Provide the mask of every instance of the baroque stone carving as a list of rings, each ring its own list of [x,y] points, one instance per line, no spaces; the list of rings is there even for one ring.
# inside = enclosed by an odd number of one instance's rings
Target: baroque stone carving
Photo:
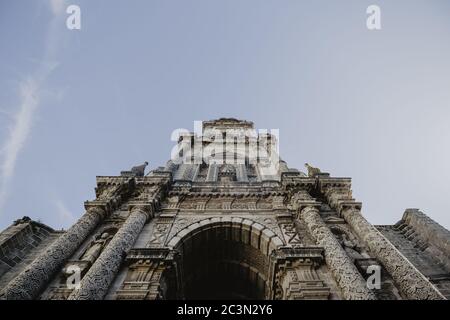
[[[284,223],[286,224],[281,224],[281,228],[285,237],[287,244],[292,245],[299,245],[303,244],[299,236],[295,227],[294,223]]]
[[[389,272],[404,293],[411,299],[436,299],[440,300],[444,298],[440,292],[395,248],[392,244],[361,215],[359,210],[352,208],[342,210],[342,215],[357,234],[363,239],[370,249]]]
[[[271,258],[274,277],[274,286],[272,291],[269,295],[274,299],[279,300],[299,300],[306,299],[325,300],[329,298],[330,290],[315,270],[323,263],[323,258],[322,249],[318,248],[282,248],[272,253]]]
[[[83,254],[80,259],[81,260],[90,262],[91,264],[95,261],[111,239],[112,239],[112,235],[111,235],[107,232],[105,232],[95,238],[90,244],[86,251]]]
[[[332,233],[322,220],[317,209],[313,207],[306,207],[301,211],[300,216],[305,223],[309,231],[318,244],[319,245],[324,247],[325,251],[325,259],[334,276],[335,280],[339,285],[346,299],[364,300],[371,299],[375,299],[375,295],[366,287],[366,283],[364,279],[358,271],[353,263]]]
[[[165,273],[170,272],[175,263],[174,258],[178,255],[174,252],[166,249],[155,249],[132,249],[127,256],[126,261],[129,265],[126,277],[120,288],[116,294],[116,299],[121,300],[154,300],[167,298]]]
[[[150,240],[147,244],[147,247],[151,246],[160,245],[164,245],[167,235],[171,226],[171,224],[167,223],[156,223],[152,231],[152,234]]]
[[[279,158],[276,149],[268,149],[277,142],[271,134],[259,135],[250,122],[231,119],[220,119],[204,123],[203,129],[219,139],[235,136],[232,147],[220,152],[219,147],[206,161],[194,150],[189,159],[202,160],[198,163],[169,161],[165,168],[158,167],[145,176],[146,163],[116,176],[97,176],[96,199],[85,203],[86,212],[74,226],[66,231],[56,231],[27,217],[18,221],[0,234],[0,295],[2,299],[189,299],[201,298],[246,299],[444,299],[441,293],[450,299],[450,263],[449,254],[450,233],[417,210],[409,209],[397,225],[372,226],[360,214],[361,204],[352,199],[351,178],[334,178],[307,164],[308,176],[292,168]],[[364,278],[369,279],[369,267],[381,267],[381,289],[368,289]],[[207,147],[216,142],[196,134],[186,134],[188,145]],[[81,280],[80,288],[74,291],[69,284],[74,266],[79,268]],[[267,149],[269,157],[248,154],[252,145]],[[268,173],[272,160],[280,160],[278,170]],[[238,163],[216,162],[221,157],[242,161]]]
[[[36,297],[43,288],[45,284],[49,282],[52,276],[81,244],[84,240],[93,230],[105,215],[105,211],[98,207],[91,207],[70,229],[51,245],[52,246],[36,259],[21,273],[3,289],[0,295],[1,299],[32,299]]]
[[[124,256],[131,248],[149,217],[148,208],[143,208],[139,206],[135,206],[132,210],[128,218],[109,244],[83,278],[80,284],[80,288],[75,290],[69,297],[70,300],[91,300],[102,299],[105,295],[119,268]]]

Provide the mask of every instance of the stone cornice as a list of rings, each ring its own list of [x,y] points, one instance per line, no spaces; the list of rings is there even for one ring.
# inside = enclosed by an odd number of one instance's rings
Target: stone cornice
[[[347,177],[317,177],[317,183],[320,190],[323,190],[330,187],[336,188],[335,187],[351,188],[351,178]]]
[[[117,185],[124,184],[128,182],[131,182],[132,178],[128,176],[97,176],[96,179],[97,186],[104,185]]]
[[[211,191],[195,192],[171,190],[169,193],[169,196],[183,196],[191,198],[226,198],[230,197],[237,198],[265,198],[273,196],[285,196],[288,194],[283,191],[252,191],[242,192],[230,191],[226,192],[222,191]]]
[[[248,189],[259,188],[278,189],[282,187],[280,181],[276,180],[267,180],[251,182],[243,181],[231,181],[226,184],[222,184],[215,182],[202,181],[182,180],[176,180],[173,184],[174,188],[192,188],[193,190],[198,189],[219,189],[217,188],[226,189],[231,189],[235,190],[237,188]]]
[[[152,175],[142,177],[128,176],[97,176],[96,179],[97,186],[105,186],[119,185],[128,183],[131,184],[150,185],[154,185],[164,183],[169,183],[171,180],[171,173],[164,171],[152,171]]]
[[[175,250],[167,248],[134,248],[129,251],[126,257],[126,262],[134,262],[142,260],[159,261],[172,261],[179,254]]]
[[[292,175],[288,173],[283,173],[281,183],[283,187],[291,189],[294,188],[310,188],[315,186],[316,184],[316,178],[311,177],[301,176],[297,174],[296,175]]]
[[[317,246],[311,246],[309,247],[282,247],[278,249],[273,251],[271,255],[271,259],[278,262],[283,261],[298,261],[306,263],[315,263],[319,266],[324,260],[324,248]]]

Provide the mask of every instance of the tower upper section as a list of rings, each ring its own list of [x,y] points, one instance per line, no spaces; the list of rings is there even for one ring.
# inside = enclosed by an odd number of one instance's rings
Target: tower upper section
[[[279,134],[278,130],[255,129],[253,122],[231,118],[220,118],[220,119],[194,123],[194,133],[182,130],[177,134],[177,144],[172,153],[171,159],[167,164],[165,170],[172,172],[174,181],[189,181],[195,183],[209,183],[226,184],[235,182],[250,183],[265,181],[280,181],[282,171],[288,171],[286,163],[280,159],[278,142]]]

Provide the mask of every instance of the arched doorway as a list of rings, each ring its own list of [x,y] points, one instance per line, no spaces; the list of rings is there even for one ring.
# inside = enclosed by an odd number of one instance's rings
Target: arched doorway
[[[270,253],[284,244],[277,235],[266,227],[249,219],[235,218],[214,218],[203,220],[187,227],[179,232],[168,244],[180,253],[180,267],[177,282],[182,292],[182,297],[186,299],[265,299],[270,297],[271,288],[270,263]]]

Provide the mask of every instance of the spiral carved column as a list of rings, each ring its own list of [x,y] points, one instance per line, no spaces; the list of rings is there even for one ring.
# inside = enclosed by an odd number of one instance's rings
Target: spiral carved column
[[[23,271],[3,289],[0,295],[0,299],[17,300],[32,299],[38,296],[41,291],[54,275],[62,266],[67,259],[74,253],[86,238],[106,215],[106,210],[99,206],[91,206],[86,212],[74,225],[63,234],[44,252],[40,255]]]
[[[423,274],[413,265],[374,227],[362,216],[359,209],[350,206],[342,209],[341,214],[344,219],[352,228],[355,232],[366,244],[371,251],[387,270],[398,285],[403,293],[410,299],[417,299],[421,300],[426,299],[441,300],[445,298]]]
[[[135,205],[132,208],[129,216],[120,229],[86,274],[81,281],[79,289],[75,290],[69,297],[69,300],[96,300],[103,299],[106,294],[108,289],[115,277],[126,254],[132,247],[143,228],[145,224],[151,216],[151,207],[148,205]]]
[[[335,279],[341,289],[345,299],[354,300],[367,300],[376,299],[375,295],[367,288],[366,282],[333,234],[323,221],[319,214],[318,209],[311,206],[309,206],[302,209],[300,213],[300,217],[305,223],[310,233],[319,246],[324,247],[325,260]]]

